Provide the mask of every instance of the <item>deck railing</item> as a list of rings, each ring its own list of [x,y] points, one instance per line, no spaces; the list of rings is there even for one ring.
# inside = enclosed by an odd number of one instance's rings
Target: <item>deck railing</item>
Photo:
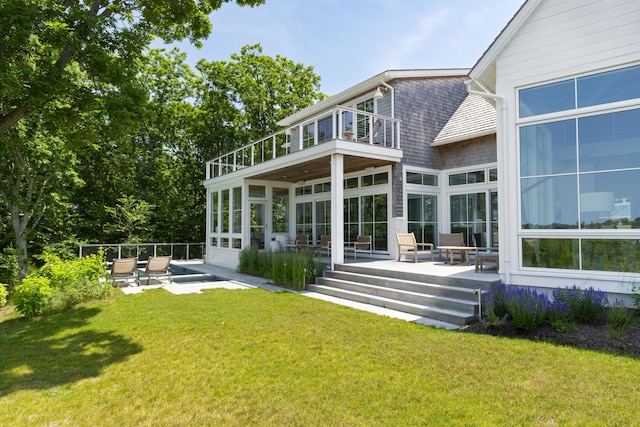
[[[319,114],[306,121],[273,134],[225,154],[208,162],[206,166],[206,179],[214,178],[277,158],[332,140],[342,140],[360,144],[365,143],[391,148],[400,149],[400,120],[382,115],[370,113],[343,106],[338,106],[333,109]]]
[[[141,261],[146,261],[149,256],[172,256],[172,260],[203,260],[205,257],[205,243],[151,243],[129,244],[78,244],[78,254],[80,258],[86,256],[97,253],[101,249],[105,250],[107,261],[111,262],[114,258],[129,258],[136,257]]]

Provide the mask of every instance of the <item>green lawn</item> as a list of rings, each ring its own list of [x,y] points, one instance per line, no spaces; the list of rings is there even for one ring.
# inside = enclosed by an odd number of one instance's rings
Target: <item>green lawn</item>
[[[552,345],[439,330],[363,312],[286,292],[216,289],[200,295],[174,295],[162,290],[152,290],[84,306],[69,312],[33,320],[11,318],[0,322],[0,426],[233,425],[301,426],[536,425],[611,425],[628,426],[637,424],[640,401],[640,359],[560,347]]]

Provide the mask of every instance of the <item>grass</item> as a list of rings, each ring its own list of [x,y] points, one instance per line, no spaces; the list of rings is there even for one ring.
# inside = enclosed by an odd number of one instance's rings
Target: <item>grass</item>
[[[174,295],[159,289],[85,305],[67,312],[32,320],[8,316],[0,325],[0,425],[112,426],[117,425],[163,426],[179,425],[280,426],[314,425],[383,426],[418,425],[634,425],[640,400],[640,359],[524,341],[439,330],[367,313],[286,292],[215,289],[200,295]]]

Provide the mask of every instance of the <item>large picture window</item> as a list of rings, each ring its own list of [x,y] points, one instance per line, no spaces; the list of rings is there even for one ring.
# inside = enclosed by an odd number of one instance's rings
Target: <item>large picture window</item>
[[[640,65],[523,90],[519,92],[519,118],[529,118],[519,128],[519,135],[522,267],[573,269],[607,271],[638,271],[640,245],[633,230],[640,230],[640,153]],[[536,230],[544,229],[564,230],[560,236],[537,235]],[[544,114],[537,122],[531,123],[535,116]],[[614,104],[610,103],[635,100],[639,101]],[[581,230],[589,230],[587,235]]]

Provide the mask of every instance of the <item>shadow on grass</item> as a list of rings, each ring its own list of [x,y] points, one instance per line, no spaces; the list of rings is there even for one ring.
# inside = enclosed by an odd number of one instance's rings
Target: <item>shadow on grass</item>
[[[98,376],[106,366],[126,360],[129,356],[141,352],[143,347],[112,331],[97,331],[86,328],[88,320],[100,312],[98,308],[81,308],[33,320],[21,318],[0,323],[0,397],[21,390],[42,390],[76,382],[80,380]]]

